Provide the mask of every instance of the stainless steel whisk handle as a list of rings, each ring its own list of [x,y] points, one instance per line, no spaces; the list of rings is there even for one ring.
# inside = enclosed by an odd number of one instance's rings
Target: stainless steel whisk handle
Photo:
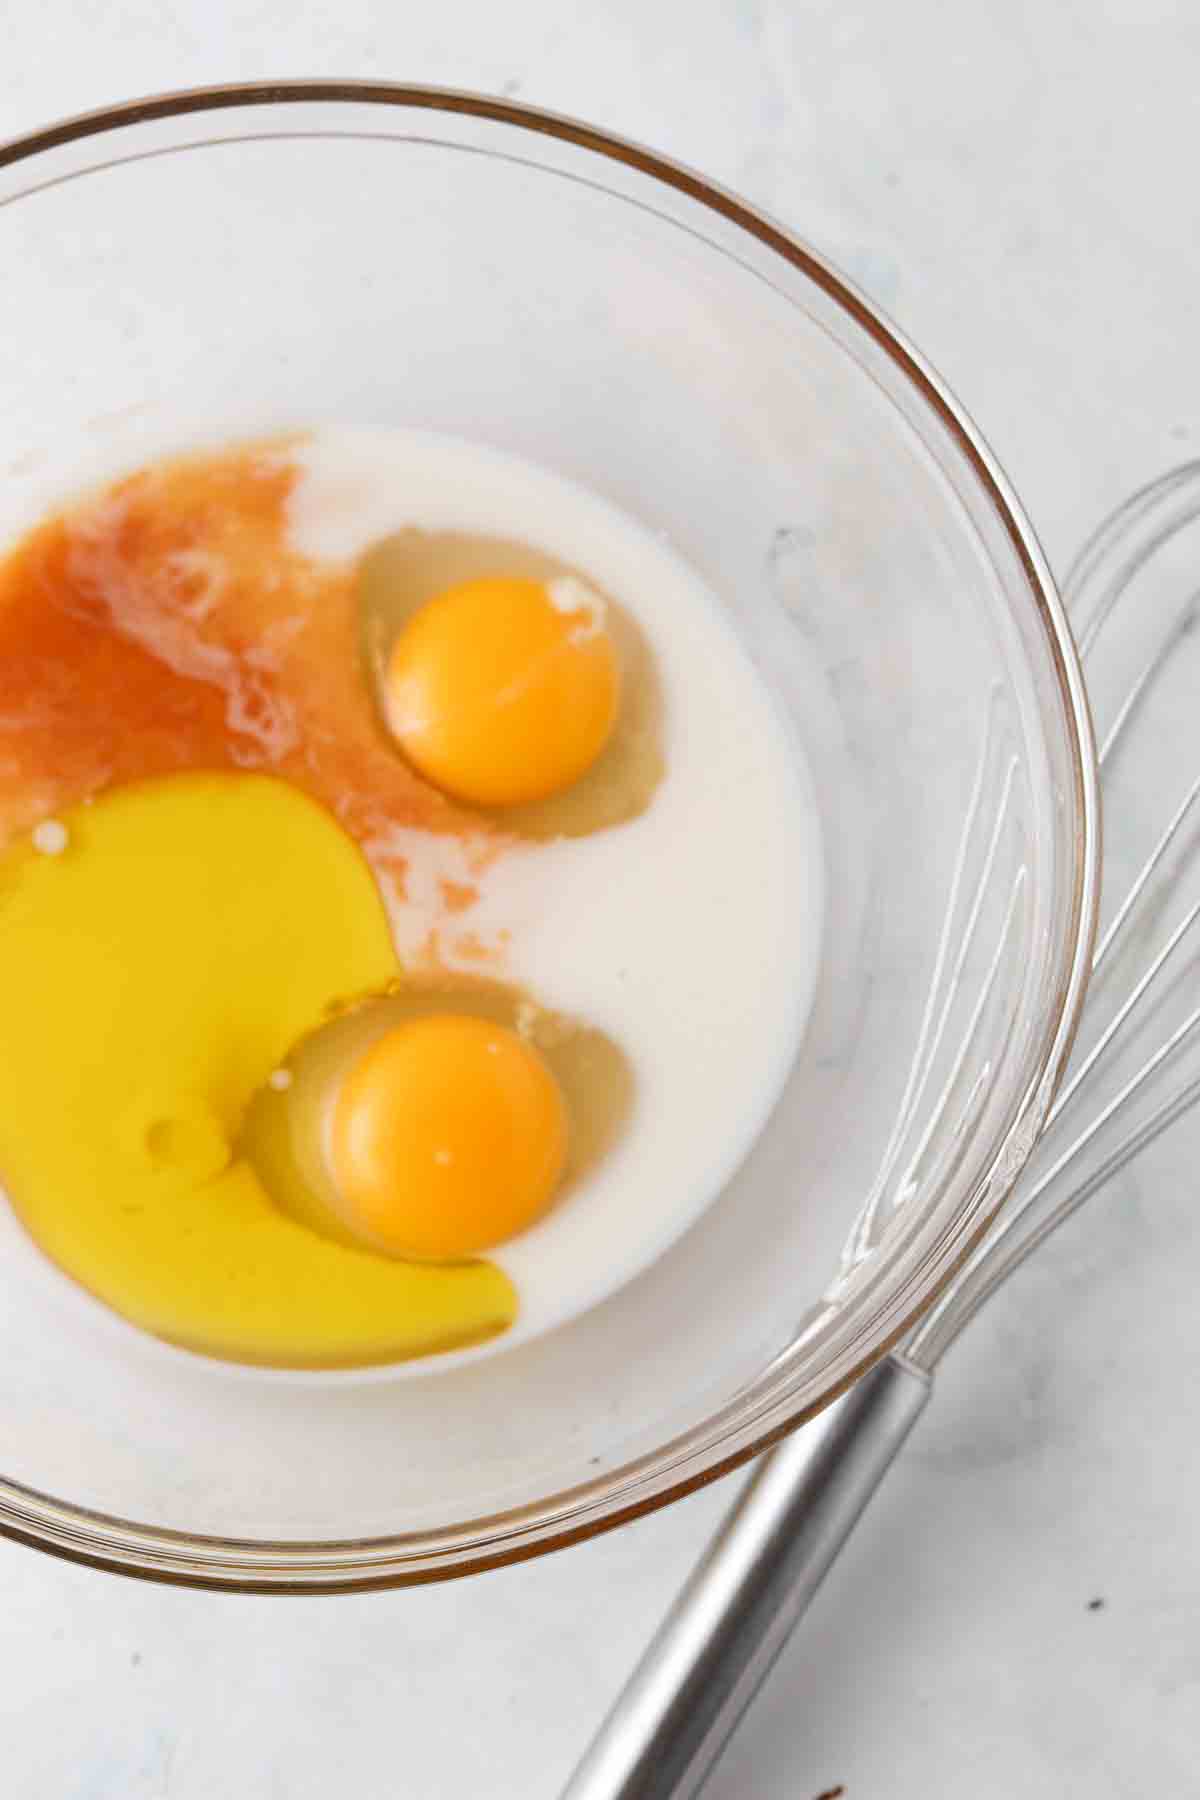
[[[732,1733],[927,1402],[931,1385],[930,1375],[894,1352],[827,1411],[766,1455],[661,1626],[563,1793],[562,1800],[688,1800],[698,1794]]]

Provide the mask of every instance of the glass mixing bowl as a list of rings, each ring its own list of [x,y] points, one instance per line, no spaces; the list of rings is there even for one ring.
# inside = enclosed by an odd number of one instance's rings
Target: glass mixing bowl
[[[577,123],[488,98],[407,88],[319,83],[176,94],[65,123],[0,150],[0,539],[79,486],[169,449],[327,421],[427,426],[507,448],[576,479],[666,535],[713,586],[780,701],[815,778],[824,831],[828,904],[816,1007],[786,1089],[756,1147],[714,1206],[653,1268],[599,1308],[537,1341],[464,1368],[319,1376],[233,1369],[160,1346],[40,1273],[8,1210],[0,1221],[0,1527],[28,1543],[114,1569],[214,1586],[299,1591],[394,1583],[477,1569],[554,1547],[665,1502],[759,1451],[853,1382],[931,1300],[992,1215],[1031,1147],[1066,1055],[1085,983],[1096,901],[1097,801],[1085,696],[1063,612],[1035,539],[980,437],[928,368],[862,298],[796,239],[691,173]]]

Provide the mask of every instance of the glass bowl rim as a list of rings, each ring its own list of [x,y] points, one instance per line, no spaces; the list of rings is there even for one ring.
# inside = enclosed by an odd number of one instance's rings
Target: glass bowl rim
[[[701,1443],[710,1419],[692,1427],[679,1438],[584,1485],[481,1521],[437,1530],[341,1541],[256,1540],[194,1534],[111,1516],[0,1478],[0,1535],[92,1567],[182,1585],[239,1592],[332,1593],[417,1584],[502,1566],[569,1545],[662,1507],[745,1464],[827,1406],[895,1346],[944,1289],[991,1219],[1025,1160],[1070,1053],[1090,971],[1099,897],[1100,807],[1096,760],[1085,682],[1063,603],[1034,531],[982,435],[935,371],[876,306],[817,252],[760,210],[683,164],[578,119],[484,93],[419,84],[314,79],[215,85],[151,95],[62,120],[0,144],[0,171],[67,145],[131,126],[232,108],[347,103],[426,111],[515,127],[584,150],[655,180],[742,230],[820,288],[900,371],[956,445],[993,508],[1025,577],[1050,650],[1071,751],[1075,820],[1071,922],[1059,975],[1010,1127],[974,1188],[994,1178],[996,1191],[967,1240],[946,1251],[908,1309],[831,1388],[767,1426],[761,1421],[737,1444]]]

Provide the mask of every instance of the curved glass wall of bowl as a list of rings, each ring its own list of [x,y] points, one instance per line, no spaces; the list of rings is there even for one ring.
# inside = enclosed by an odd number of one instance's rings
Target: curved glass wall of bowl
[[[1145,487],[1107,522],[1080,554],[1065,584],[1066,597],[1085,661],[1095,720],[1105,803],[1105,891],[1089,996],[1072,1062],[1021,1184],[961,1275],[920,1324],[904,1348],[913,1361],[930,1368],[1012,1270],[1103,1184],[1200,1099],[1200,1017],[1196,979],[1200,950],[1200,763],[1196,742],[1196,699],[1200,681],[1200,464],[1193,461]],[[1160,788],[1155,806],[1145,805],[1148,769]]]
[[[886,688],[864,674],[861,636],[854,628],[846,585],[827,606],[815,535],[781,531],[772,546],[771,579],[781,607],[811,648],[818,648],[839,734],[836,782],[825,772],[844,809],[870,815],[867,826],[834,841],[831,855],[843,856],[847,842],[873,850],[899,832],[914,798],[905,791],[903,771],[889,769],[898,735],[927,738],[921,778],[936,784],[946,811],[939,856],[921,885],[920,901],[941,924],[931,941],[920,946],[901,914],[908,895],[865,855],[851,885],[861,910],[852,942],[856,953],[898,997],[919,972],[921,998],[909,1061],[896,1067],[890,1117],[866,1135],[882,1148],[873,1169],[864,1170],[864,1195],[831,1282],[806,1316],[785,1359],[848,1305],[868,1298],[880,1261],[902,1245],[926,1195],[952,1181],[988,1107],[995,1068],[1012,1052],[1021,1029],[1019,972],[1033,931],[1031,885],[1036,865],[1034,790],[1046,773],[1029,758],[1019,695],[1000,681],[974,685],[969,699],[976,712],[973,750],[952,772],[934,767],[945,747],[927,721],[897,718],[885,702]],[[1042,1126],[1049,1097],[1039,1097],[1004,1160],[1013,1171],[1022,1165]],[[949,689],[957,667],[931,622],[921,647],[929,666]],[[993,1173],[1002,1192],[1008,1175],[1002,1166]]]

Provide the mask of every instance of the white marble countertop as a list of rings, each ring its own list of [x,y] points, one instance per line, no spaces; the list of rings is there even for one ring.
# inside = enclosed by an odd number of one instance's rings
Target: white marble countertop
[[[928,0],[607,0],[591,9],[542,0],[446,0],[423,8],[390,0],[247,0],[231,9],[191,0],[40,0],[8,11],[0,70],[0,136],[147,90],[260,77],[354,74],[500,89],[639,137],[742,190],[814,240],[891,311],[965,400],[1012,476],[1057,566],[1125,492],[1200,446],[1200,349],[1195,331],[1200,245],[1186,197],[1200,89],[1200,13],[1182,0],[965,0],[953,9]],[[1194,1426],[1200,1359],[1200,1222],[1193,1189],[1200,1119],[1130,1173],[1005,1293],[949,1361],[930,1412],[709,1787],[713,1800],[808,1800],[831,1789],[851,1800],[1111,1800],[1196,1793],[1200,1727],[1200,1437]],[[438,1800],[550,1800],[732,1494],[725,1484],[649,1520],[547,1561],[437,1589],[319,1601],[232,1599],[140,1586],[0,1546],[0,1785],[16,1800],[323,1800],[331,1794]]]

